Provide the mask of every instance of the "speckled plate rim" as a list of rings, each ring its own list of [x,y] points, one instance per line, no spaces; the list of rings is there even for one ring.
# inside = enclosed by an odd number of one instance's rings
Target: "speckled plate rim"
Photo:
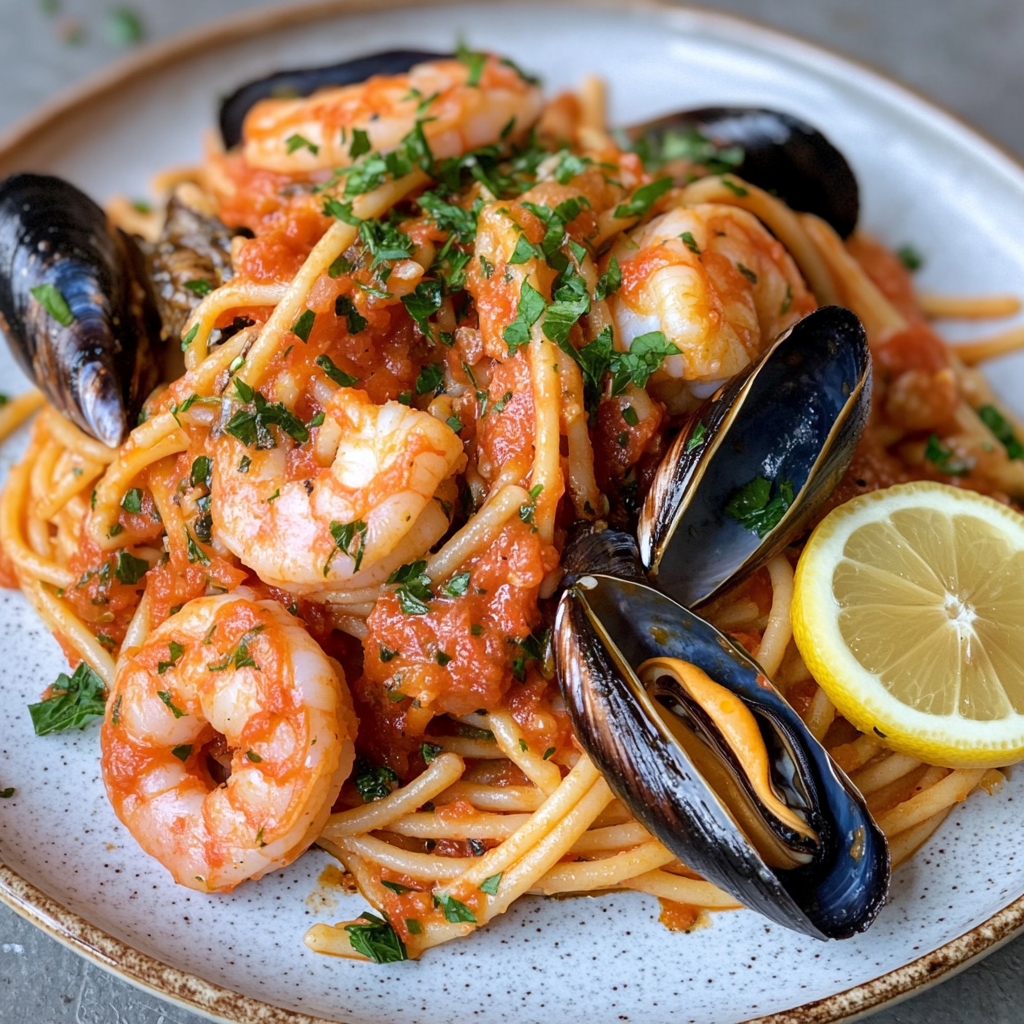
[[[334,1024],[324,1019],[277,1007],[170,966],[134,948],[73,913],[0,861],[0,902],[89,961],[136,986],[185,1009],[228,1024]],[[350,14],[453,5],[463,0],[317,0],[292,7],[270,9],[231,17],[140,50],[44,105],[0,136],[0,163],[14,160],[19,149],[58,128],[62,119],[170,63],[218,46],[268,33],[276,29]],[[851,1022],[918,993],[960,972],[1024,932],[1024,895],[966,933],[902,967],[828,997],[781,1012],[748,1020],[745,1024],[833,1024]],[[786,52],[802,65],[839,64],[873,91],[882,92],[932,123],[933,128],[971,137],[975,156],[1014,180],[1024,195],[1024,165],[998,144],[924,96],[863,63],[747,19],[662,0],[558,0],[563,4],[631,11],[667,21],[679,15]],[[519,0],[523,6],[543,4],[544,0]]]

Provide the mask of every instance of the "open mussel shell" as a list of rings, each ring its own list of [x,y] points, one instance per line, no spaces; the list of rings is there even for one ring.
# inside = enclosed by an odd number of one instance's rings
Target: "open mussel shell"
[[[356,84],[376,75],[394,75],[406,72],[419,63],[442,59],[451,55],[433,52],[413,50],[396,50],[378,53],[325,66],[277,72],[241,86],[222,102],[219,114],[219,126],[225,147],[231,149],[241,141],[243,124],[248,111],[260,100],[271,98],[305,97],[322,88]]]
[[[687,865],[750,908],[780,924],[818,938],[845,938],[867,929],[886,899],[890,874],[887,844],[859,795],[749,656],[701,618],[644,583],[596,573],[577,577],[561,596],[555,627],[555,652],[559,678],[578,740],[618,796],[646,828]],[[739,698],[757,722],[771,768],[771,783],[777,797],[805,822],[814,839],[792,834],[744,786],[744,768],[720,741],[714,722],[669,687],[647,688],[635,670],[653,656],[677,658],[694,665]],[[753,843],[755,833],[769,832],[775,845],[793,854],[789,864],[758,852],[772,843]],[[723,795],[722,775],[734,781],[731,802]],[[710,761],[718,767],[714,773],[696,766]],[[695,744],[705,751],[702,759],[691,755]],[[737,813],[737,802],[745,806],[746,816]],[[756,831],[748,821],[760,817]]]
[[[839,482],[850,462],[864,427],[870,406],[871,358],[864,329],[855,315],[845,308],[830,306],[812,312],[778,339],[759,362],[724,386],[697,410],[660,463],[639,518],[638,535],[643,566],[656,586],[689,607],[717,596],[726,586],[763,565],[799,536]],[[758,478],[770,485],[771,500],[784,505],[784,493],[791,488],[792,499],[783,513],[736,518],[743,494]]]
[[[634,144],[643,141],[654,151],[671,156],[671,133],[683,140],[696,138],[704,138],[729,156],[725,169],[779,197],[795,210],[815,214],[830,223],[843,238],[849,236],[855,228],[859,213],[859,191],[856,177],[844,157],[820,131],[793,115],[769,109],[737,106],[704,108],[679,112],[624,129],[625,136]]]
[[[109,227],[104,211],[78,188],[57,177],[21,173],[0,181],[0,328],[17,360],[58,410],[103,443],[114,447],[123,441],[142,402],[159,378],[159,364],[152,356],[152,347],[159,343],[160,326],[141,253],[131,237]]]

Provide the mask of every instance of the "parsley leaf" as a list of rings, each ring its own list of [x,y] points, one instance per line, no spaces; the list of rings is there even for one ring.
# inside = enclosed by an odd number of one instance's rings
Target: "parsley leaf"
[[[315,323],[316,313],[311,309],[306,308],[291,327],[291,332],[301,339],[304,343],[308,342],[311,331]]]
[[[142,513],[141,505],[142,491],[138,488],[131,488],[125,494],[120,504],[125,511],[135,514]]]
[[[617,206],[614,212],[614,218],[626,218],[643,217],[660,197],[666,193],[672,186],[672,178],[659,178],[637,189],[626,202]]]
[[[171,668],[173,668],[185,651],[185,647],[175,641],[170,641],[168,646],[169,648],[169,660],[158,662],[158,674],[163,674]]]
[[[316,365],[321,368],[328,377],[330,379],[341,387],[353,387],[358,383],[358,379],[340,369],[326,354],[321,354],[315,361]]]
[[[276,426],[298,443],[303,443],[309,440],[309,433],[304,423],[281,403],[268,403],[262,394],[236,378],[235,383],[241,399],[256,406],[254,410],[241,410],[235,413],[224,428],[225,432],[237,438],[247,447],[255,445],[258,450],[273,448],[276,444],[269,430],[270,425]]]
[[[360,916],[368,924],[349,924],[344,927],[349,934],[351,947],[357,952],[369,958],[377,964],[385,964],[408,960],[407,947],[387,920],[368,912]]]
[[[471,87],[478,87],[487,58],[486,54],[469,50],[461,40],[457,47],[456,56],[457,60],[469,69],[469,74],[466,84]]]
[[[700,255],[701,251],[691,231],[685,231],[679,236],[689,251],[695,255]]]
[[[924,264],[924,258],[916,248],[910,244],[905,244],[896,250],[896,255],[907,270],[913,273],[922,268]]]
[[[707,430],[703,422],[698,422],[687,441],[685,447],[685,452],[689,453],[699,447],[703,441]]]
[[[736,490],[724,506],[725,514],[762,539],[778,525],[793,501],[794,493],[792,482],[786,480],[779,481],[772,497],[772,482],[763,476],[758,475]]]
[[[294,133],[285,140],[287,154],[291,155],[299,149],[304,148],[308,150],[315,156],[319,154],[319,146],[315,144],[300,134]]]
[[[366,220],[360,224],[359,233],[373,257],[370,269],[373,270],[383,262],[407,259],[413,251],[413,240],[405,233],[399,231],[395,225],[388,221]]]
[[[335,300],[335,312],[338,317],[344,316],[347,320],[347,326],[350,334],[356,334],[362,331],[367,325],[368,321],[358,311],[350,297],[342,295]]]
[[[173,715],[176,720],[182,717],[188,717],[186,712],[174,705],[170,693],[166,691],[158,691],[157,695],[162,702],[170,709]]]
[[[396,594],[402,611],[406,614],[427,614],[430,610],[427,603],[434,598],[430,578],[425,574],[426,560],[418,560],[399,567],[387,579],[387,584],[396,584]]]
[[[424,335],[429,339],[433,339],[433,334],[428,318],[442,306],[442,286],[439,280],[423,280],[418,282],[413,292],[402,297],[401,301]]]
[[[450,895],[442,893],[434,893],[433,898],[435,905],[442,909],[445,919],[451,923],[467,922],[476,923],[477,919],[470,908]]]
[[[134,585],[150,570],[150,564],[144,559],[138,558],[125,551],[118,552],[114,571],[115,575],[120,582],[126,585]]]
[[[1012,426],[1009,422],[998,410],[995,406],[985,405],[978,410],[979,417],[1005,448],[1008,456],[1011,460],[1018,459],[1024,459],[1024,444],[1018,439]]]
[[[553,302],[548,306],[542,327],[546,336],[566,351],[573,347],[566,342],[571,329],[581,316],[590,310],[590,298],[583,275],[577,274],[570,263],[556,282],[553,292]],[[569,353],[575,358],[574,351]]]
[[[36,736],[84,726],[94,718],[104,715],[105,703],[102,679],[83,661],[70,678],[62,672],[51,687],[52,697],[28,706]]]
[[[427,742],[424,742],[421,746],[421,753],[424,759],[425,763],[430,763],[435,760],[442,750],[441,746]]]
[[[336,552],[340,550],[353,559],[353,573],[357,573],[360,568],[365,548],[367,529],[367,523],[361,520],[357,520],[349,523],[331,522],[329,529],[335,544],[324,566],[323,575],[327,577],[331,562]],[[352,550],[352,544],[358,537],[358,545],[354,553]]]
[[[438,227],[456,235],[459,242],[470,245],[475,239],[478,214],[482,203],[478,201],[470,211],[446,201],[436,192],[426,192],[417,199],[418,205],[426,212]]]
[[[394,770],[387,766],[375,766],[361,758],[357,760],[353,778],[354,784],[365,804],[390,796],[394,784],[400,783],[400,778]]]
[[[566,185],[575,177],[583,173],[585,169],[594,163],[589,157],[579,156],[563,149],[558,155],[559,160],[553,172],[554,178],[559,184]]]
[[[63,327],[69,327],[76,319],[60,290],[52,284],[43,284],[31,288],[30,293],[50,315]]]
[[[973,467],[973,460],[959,458],[952,449],[941,442],[937,435],[931,434],[928,439],[925,450],[925,457],[932,462],[940,473],[958,477],[967,475]]]
[[[427,363],[421,369],[414,385],[417,396],[432,392],[436,393],[443,383],[445,371],[444,365],[440,363]]]
[[[470,572],[462,572],[453,576],[441,589],[443,595],[450,598],[456,598],[463,595],[467,592],[470,580]]]
[[[599,277],[593,296],[594,301],[601,301],[618,290],[622,281],[621,271],[616,257],[612,255],[609,262],[608,270]]]
[[[495,875],[486,878],[479,886],[480,891],[490,895],[495,895],[498,891],[503,872],[500,872]]]
[[[357,128],[352,128],[352,141],[349,150],[349,155],[352,160],[356,159],[370,152],[372,148],[368,134],[365,130]]]
[[[190,471],[190,481],[192,485],[196,487],[203,486],[209,487],[212,479],[213,460],[209,456],[201,455],[194,460]]]
[[[528,280],[523,280],[515,319],[504,329],[503,337],[508,347],[509,354],[514,355],[518,348],[529,342],[531,329],[545,310],[546,304],[543,296],[530,285]]]
[[[680,354],[677,346],[667,340],[662,332],[657,331],[635,337],[628,352],[610,352],[610,368],[613,375],[612,396],[624,393],[630,381],[636,388],[644,388],[652,374],[660,368],[665,357]]]

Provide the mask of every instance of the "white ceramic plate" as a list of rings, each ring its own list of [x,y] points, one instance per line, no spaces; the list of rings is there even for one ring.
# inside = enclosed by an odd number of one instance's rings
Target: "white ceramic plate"
[[[669,933],[657,923],[657,902],[638,894],[563,902],[521,899],[503,919],[470,938],[430,952],[423,961],[382,967],[318,957],[304,949],[301,936],[312,922],[354,918],[364,901],[322,889],[316,879],[330,859],[315,850],[284,872],[225,896],[205,897],[174,886],[163,869],[141,853],[106,803],[100,779],[98,729],[36,740],[25,707],[65,667],[58,648],[18,593],[3,592],[0,601],[5,716],[0,723],[0,783],[18,791],[0,806],[0,896],[60,938],[132,980],[226,1020],[294,1022],[315,1018],[353,1022],[633,1020],[726,1024],[772,1015],[775,1021],[833,1021],[918,988],[988,950],[1024,924],[1024,821],[1016,810],[1023,783],[1018,780],[997,797],[975,796],[894,879],[892,899],[868,934],[845,942],[820,943],[781,929],[748,912],[719,914],[710,928],[687,935]],[[479,7],[430,5],[407,9],[368,0],[363,6],[330,4],[237,22],[143,54],[0,143],[0,172],[30,168],[64,174],[101,200],[115,193],[142,194],[152,171],[197,160],[219,96],[242,82],[278,68],[327,63],[352,55],[395,47],[450,48],[460,32],[475,46],[507,53],[559,91],[595,70],[609,79],[613,122],[626,123],[680,107],[751,102],[791,111],[823,128],[854,165],[862,186],[863,224],[892,245],[910,241],[928,257],[920,283],[936,290],[1020,291],[1024,273],[1024,172],[990,144],[930,105],[869,71],[792,39],[724,17],[679,8],[490,3]],[[994,387],[1012,403],[1024,383],[1024,360],[1013,358],[991,367]],[[22,380],[5,353],[0,354],[1,390],[17,391]],[[13,441],[1,454],[4,471],[20,445]]]

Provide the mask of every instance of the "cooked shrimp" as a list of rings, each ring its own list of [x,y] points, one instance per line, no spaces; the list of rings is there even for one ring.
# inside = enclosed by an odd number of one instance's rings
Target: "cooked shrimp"
[[[637,337],[659,330],[682,354],[665,359],[662,373],[690,381],[717,382],[735,375],[756,358],[777,335],[815,308],[815,303],[787,251],[751,213],[730,205],[702,204],[670,210],[640,228],[614,250],[622,270],[622,285],[612,299],[618,345],[628,350]]]
[[[478,83],[470,85],[471,67],[454,59],[416,65],[406,74],[372,77],[364,83],[322,90],[305,99],[266,99],[252,108],[243,127],[243,152],[250,166],[278,172],[293,173],[349,166],[356,130],[366,133],[372,151],[385,152],[395,149],[419,122],[435,159],[458,156],[481,146],[493,144],[505,137],[510,123],[512,137],[522,137],[538,118],[542,105],[540,90],[509,65],[488,57],[480,72]],[[293,140],[297,137],[304,141],[297,146]]]
[[[119,818],[147,853],[157,858],[182,885],[205,892],[230,890],[243,881],[289,865],[316,839],[352,766],[357,725],[341,667],[326,655],[299,624],[275,602],[258,600],[244,587],[228,595],[195,599],[155,629],[140,647],[127,650],[120,657],[102,731],[102,770],[108,796]],[[230,752],[230,775],[222,785],[211,776],[207,759]]]
[[[426,413],[393,401],[377,407],[364,392],[342,387],[326,402],[324,423],[316,440],[317,454],[329,465],[302,479],[285,481],[285,450],[251,451],[228,434],[213,441],[212,511],[215,536],[265,582],[298,593],[327,592],[382,583],[391,570],[424,554],[447,530],[453,493],[438,493],[444,482],[464,465],[463,443],[450,427]],[[245,456],[250,460],[244,473],[236,471]]]

